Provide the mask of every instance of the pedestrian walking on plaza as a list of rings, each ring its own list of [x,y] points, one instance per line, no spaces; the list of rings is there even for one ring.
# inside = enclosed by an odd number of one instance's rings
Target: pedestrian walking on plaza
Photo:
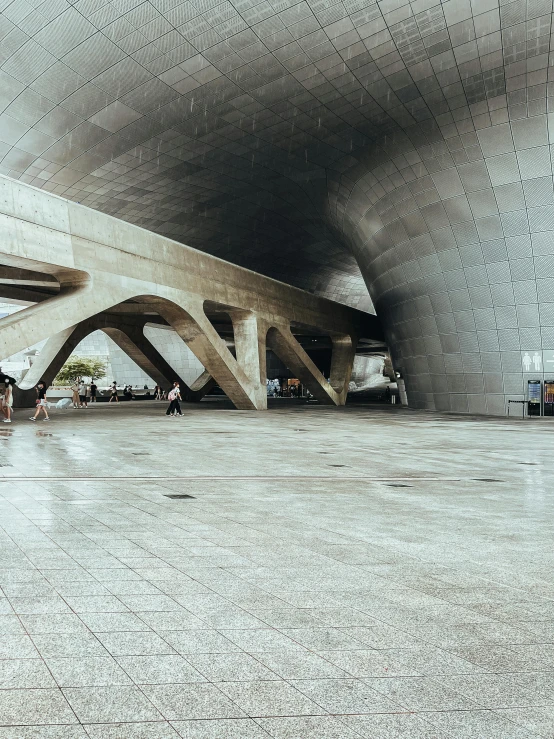
[[[87,399],[87,386],[85,382],[81,379],[79,382],[79,388],[78,392],[79,392],[80,407],[88,408]]]
[[[90,386],[90,402],[92,403],[96,403],[97,386],[94,381],[93,379]]]
[[[5,378],[4,386],[3,405],[3,411],[5,416],[4,423],[12,423],[11,418],[13,402],[13,390],[9,378]]]
[[[75,409],[80,407],[79,388],[80,378],[77,378],[71,387],[73,408]]]
[[[45,417],[42,421],[49,421],[47,406],[48,400],[47,402],[46,391],[47,391],[46,384],[42,379],[36,387],[37,397],[36,403],[37,407],[34,416],[28,419],[32,421],[36,421],[42,409]]]
[[[113,381],[113,382],[110,389],[110,398],[108,402],[110,403],[114,400],[117,404],[119,402],[117,389],[117,385],[116,381]]]
[[[174,382],[173,387],[168,394],[168,399],[170,403],[166,411],[166,416],[175,416],[177,415],[182,416],[182,414],[179,401],[181,400],[180,389],[178,382]]]

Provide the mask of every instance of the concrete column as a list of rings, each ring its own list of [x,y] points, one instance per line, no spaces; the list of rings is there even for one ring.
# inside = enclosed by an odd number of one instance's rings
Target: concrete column
[[[356,351],[357,340],[348,335],[331,335],[332,347],[332,353],[330,373],[330,384],[334,390],[338,393],[342,400],[341,404],[345,404]]]
[[[266,361],[266,337],[268,325],[264,319],[257,317],[253,312],[236,310],[229,313],[233,323],[235,350],[236,359],[250,377],[259,377],[261,384],[265,387],[267,378]]]

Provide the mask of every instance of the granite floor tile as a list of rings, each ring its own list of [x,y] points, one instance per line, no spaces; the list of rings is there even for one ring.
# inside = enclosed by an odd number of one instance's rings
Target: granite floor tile
[[[217,631],[212,629],[203,629],[201,630],[190,630],[182,632],[168,631],[160,632],[160,636],[181,654],[221,653],[234,652],[242,652],[241,648]]]
[[[339,721],[358,736],[369,739],[462,739],[454,734],[445,731],[428,722],[425,718],[409,713],[399,714],[378,714],[363,716],[339,716]]]
[[[46,663],[56,682],[61,687],[96,687],[118,685],[132,685],[132,680],[111,656],[96,657],[47,658]]]
[[[306,648],[283,632],[274,629],[262,628],[260,629],[220,629],[219,632],[239,648],[252,654],[262,652],[279,652],[302,651]]]
[[[70,613],[65,613],[61,614],[25,615],[20,616],[21,623],[29,635],[42,634],[75,634],[88,632],[87,626],[76,614]]]
[[[172,726],[178,731],[179,735],[182,739],[269,739],[270,736],[257,722],[247,719],[223,719],[180,721],[173,721]]]
[[[78,614],[85,613],[104,613],[125,612],[129,610],[125,604],[118,598],[114,596],[102,595],[72,596],[66,595],[65,599],[69,606]]]
[[[289,680],[296,679],[347,677],[345,671],[314,653],[309,651],[297,651],[282,653],[273,652],[263,653],[256,653],[256,659],[282,678]]]
[[[144,620],[135,614],[129,612],[125,613],[84,613],[80,614],[80,618],[87,628],[94,633],[107,632],[122,632],[143,631],[147,630]]]
[[[42,614],[70,613],[70,607],[62,597],[56,596],[17,597],[10,598],[10,603],[14,612],[21,615]]]
[[[144,693],[159,710],[168,721],[179,720],[229,718],[240,718],[246,715],[236,702],[214,685],[202,683],[190,683],[188,684],[166,685],[146,685],[142,687]]]
[[[6,614],[8,615],[0,615],[0,637],[6,634],[24,634],[25,630],[23,626],[19,617],[15,615]]]
[[[358,735],[349,729],[341,722],[332,716],[298,717],[268,718],[259,719],[260,725],[275,739],[355,739]]]
[[[0,739],[88,739],[88,735],[83,727],[75,725],[57,726],[42,726],[36,725],[25,727],[20,725],[13,727],[0,727]]]
[[[40,659],[2,659],[0,662],[0,689],[21,688],[19,689],[42,688],[55,688],[56,684],[44,662]]]
[[[493,713],[503,720],[507,720],[533,734],[550,739],[554,738],[554,705],[536,706],[525,708],[500,709]]]
[[[153,721],[149,722],[133,722],[102,724],[89,724],[85,725],[87,736],[91,739],[178,739],[180,735],[167,721]]]
[[[399,654],[397,650],[382,650],[326,651],[319,651],[320,656],[350,675],[356,677],[380,677],[422,675],[421,665],[417,666],[409,665]]]
[[[296,629],[282,629],[283,633],[296,642],[306,648],[314,651],[337,650],[344,651],[368,648],[365,644],[348,635],[343,629],[332,627],[324,627],[320,628]]]
[[[464,695],[468,697],[484,708],[502,708],[530,706],[540,703],[548,702],[550,695],[541,696],[537,688],[537,681],[533,679],[531,675],[521,674],[508,674],[504,675],[486,674],[475,676],[466,675],[446,676],[441,676],[441,684],[457,693]],[[547,686],[548,694],[552,692],[552,686]]]
[[[117,656],[131,656],[173,654],[177,651],[171,646],[160,636],[153,631],[132,631],[130,632],[98,632],[96,636],[110,654]]]
[[[82,657],[109,656],[108,652],[94,634],[87,632],[85,633],[63,633],[59,634],[49,633],[34,634],[32,638],[35,646],[43,658],[66,657]]]
[[[209,680],[213,682],[246,680],[244,681],[263,680],[280,680],[279,676],[274,670],[270,669],[264,664],[263,655],[255,655],[255,657],[245,654],[231,652],[224,654],[187,654],[187,661]]]
[[[93,723],[135,722],[156,721],[163,718],[159,712],[138,688],[123,686],[102,687],[64,688],[63,694],[80,721],[85,724]]]
[[[78,723],[75,715],[61,691],[57,689],[17,690],[0,690],[0,726],[56,724],[74,724]]]
[[[254,681],[250,682],[226,682],[219,685],[220,689],[236,704],[251,717],[299,715],[319,715],[327,713],[316,704],[292,686],[282,681]]]
[[[403,709],[394,696],[387,697],[381,692],[377,692],[371,685],[364,681],[353,679],[337,679],[292,680],[292,684],[301,692],[323,708],[327,712],[332,714],[369,713],[375,712],[377,713],[396,712]],[[391,677],[382,680],[392,680]]]
[[[163,611],[159,612],[153,611],[138,611],[137,614],[143,622],[156,632],[171,631],[184,631],[192,629],[210,628],[205,622],[188,611],[182,609],[179,611]]]
[[[144,684],[185,683],[194,682],[206,682],[206,677],[197,670],[190,658],[186,659],[176,653],[167,655],[133,656],[122,656],[117,658],[118,663],[136,684]],[[214,654],[207,657],[213,658]]]
[[[498,714],[492,711],[476,710],[478,711],[447,711],[425,714],[425,719],[431,723],[438,729],[442,730],[459,739],[481,739],[486,736],[498,739],[533,739],[540,735],[529,731],[525,728]]]
[[[0,659],[32,658],[39,656],[34,644],[30,637],[24,634],[11,634],[3,634],[0,639]]]
[[[403,708],[412,711],[431,711],[468,710],[478,708],[480,704],[475,700],[471,699],[464,695],[449,689],[442,684],[440,677],[433,678],[427,677],[392,677],[388,678],[365,678],[364,683],[387,698]]]

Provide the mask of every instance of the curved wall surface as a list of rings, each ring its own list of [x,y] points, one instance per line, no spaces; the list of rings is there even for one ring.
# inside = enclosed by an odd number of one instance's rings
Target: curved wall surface
[[[319,294],[372,311],[373,301],[388,335],[397,368],[405,375],[410,404],[417,407],[465,412],[505,414],[508,400],[524,398],[526,380],[554,376],[554,206],[551,153],[552,0],[75,0],[0,0],[0,172]]]
[[[551,153],[554,136],[554,117],[545,113],[548,102],[546,85],[535,87],[534,99],[512,111],[502,100],[480,106],[472,118],[465,119],[462,131],[452,125],[449,136],[437,131],[427,136],[418,129],[394,136],[337,181],[333,218],[346,237],[367,281],[378,314],[383,317],[396,367],[405,376],[410,406],[460,412],[505,414],[508,400],[525,398],[527,380],[554,379],[554,206]]]

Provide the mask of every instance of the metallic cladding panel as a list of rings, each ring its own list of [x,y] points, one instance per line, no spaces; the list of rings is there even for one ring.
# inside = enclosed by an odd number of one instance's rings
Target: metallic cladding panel
[[[397,365],[404,373],[412,405],[461,412],[505,413],[507,398],[521,398],[528,378],[522,356],[554,349],[553,303],[554,285],[554,191],[552,169],[554,87],[549,66],[552,26],[552,0],[427,0],[423,1],[325,0],[119,0],[112,2],[3,0],[0,15],[0,172],[264,273],[349,304],[372,309],[367,288],[386,327]]]

